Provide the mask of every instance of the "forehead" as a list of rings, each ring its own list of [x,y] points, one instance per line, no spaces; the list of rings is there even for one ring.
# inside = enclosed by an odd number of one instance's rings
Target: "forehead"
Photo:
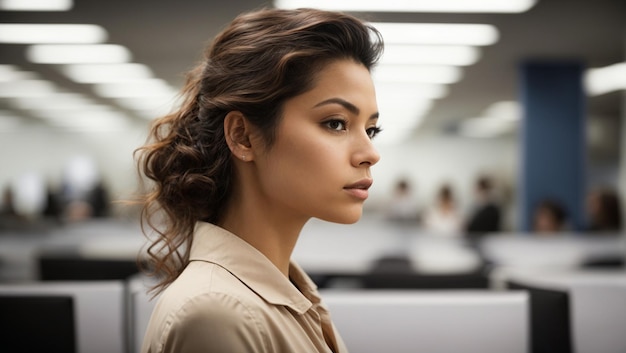
[[[377,111],[374,85],[369,70],[361,63],[348,59],[342,59],[329,62],[321,67],[314,76],[314,80],[311,89],[287,101],[287,106],[290,103],[315,104],[329,98],[341,98],[352,103],[370,114]]]

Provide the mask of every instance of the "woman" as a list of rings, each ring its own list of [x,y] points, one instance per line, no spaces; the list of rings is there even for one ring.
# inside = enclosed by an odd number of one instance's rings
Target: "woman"
[[[139,150],[141,171],[153,182],[154,188],[146,197],[144,215],[158,236],[148,249],[154,272],[162,276],[156,289],[161,295],[152,315],[143,344],[142,352],[345,352],[346,348],[337,333],[312,281],[290,258],[302,227],[312,217],[339,223],[355,223],[359,218],[372,181],[369,169],[380,159],[370,140],[381,130],[376,126],[378,113],[370,70],[381,54],[382,42],[378,33],[355,18],[344,14],[307,9],[289,10],[267,9],[240,15],[216,37],[207,50],[203,62],[189,74],[183,93],[185,100],[180,110],[157,121],[152,129],[152,141]]]
[[[461,236],[463,220],[457,209],[456,203],[451,185],[444,184],[439,189],[435,203],[432,208],[427,211],[425,216],[424,223],[425,229],[439,235],[454,236]]]

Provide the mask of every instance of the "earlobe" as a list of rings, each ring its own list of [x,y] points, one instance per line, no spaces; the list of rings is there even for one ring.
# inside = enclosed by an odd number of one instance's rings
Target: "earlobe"
[[[224,123],[224,130],[225,138],[231,152],[235,157],[244,161],[248,161],[252,160],[251,145],[250,139],[251,127],[249,122],[241,112],[237,111],[231,111],[225,116]]]

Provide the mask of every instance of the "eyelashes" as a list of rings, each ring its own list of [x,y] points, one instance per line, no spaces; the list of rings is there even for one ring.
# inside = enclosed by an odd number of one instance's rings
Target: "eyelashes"
[[[380,126],[376,126],[366,130],[368,137],[371,139],[375,138],[381,131],[382,133],[382,129]]]
[[[332,119],[322,123],[325,127],[333,131],[343,131],[347,130],[347,122],[342,119]],[[369,138],[372,139],[376,137],[383,129],[379,126],[375,126],[366,129],[366,132]]]

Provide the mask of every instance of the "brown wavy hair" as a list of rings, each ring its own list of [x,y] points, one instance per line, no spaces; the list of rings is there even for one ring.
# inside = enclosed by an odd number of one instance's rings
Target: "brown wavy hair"
[[[178,110],[155,121],[151,128],[149,142],[137,150],[139,174],[148,178],[150,189],[142,195],[142,228],[149,240],[147,273],[158,276],[159,282],[153,289],[158,293],[177,278],[187,264],[195,223],[201,221],[219,224],[233,187],[234,169],[230,151],[225,141],[223,124],[226,114],[231,111],[239,111],[260,130],[267,147],[272,145],[284,102],[313,88],[316,73],[326,64],[336,59],[351,59],[362,64],[370,70],[382,54],[382,39],[378,31],[354,17],[346,14],[309,9],[286,10],[274,9],[263,9],[239,15],[216,37],[206,50],[202,61],[187,74],[187,81],[181,93],[182,105]]]

